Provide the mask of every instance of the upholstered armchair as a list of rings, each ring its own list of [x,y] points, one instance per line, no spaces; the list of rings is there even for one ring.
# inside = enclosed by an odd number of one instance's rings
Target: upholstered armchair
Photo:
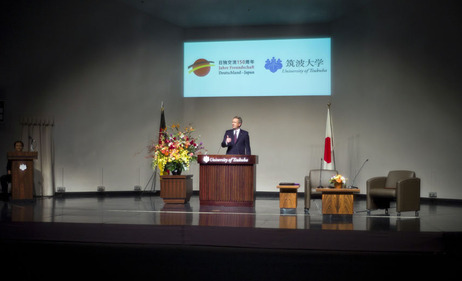
[[[396,209],[398,216],[405,211],[415,211],[415,215],[417,216],[420,209],[420,178],[415,177],[415,172],[404,170],[397,170],[389,172],[387,177],[374,177],[366,181],[367,191],[367,211],[369,215],[372,210],[381,209],[385,209],[385,213],[388,214],[388,210],[391,201],[396,201]]]
[[[337,170],[329,170],[313,169],[315,170],[310,170],[309,175],[305,177],[304,195],[305,197],[305,213],[309,212],[312,197],[313,198],[321,198],[321,192],[317,192],[316,190],[319,186],[326,187],[330,186],[330,178],[338,174]]]

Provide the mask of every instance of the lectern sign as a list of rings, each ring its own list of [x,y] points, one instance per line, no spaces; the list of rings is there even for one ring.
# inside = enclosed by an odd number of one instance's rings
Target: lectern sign
[[[198,158],[198,162],[199,164],[208,165],[218,165],[222,164],[225,165],[248,165],[257,164],[257,156],[253,155],[199,155]]]
[[[207,163],[214,164],[220,164],[218,163],[227,164],[234,164],[243,163],[248,164],[250,161],[249,157],[241,156],[224,157],[218,156],[212,156],[204,155],[202,159],[202,164],[209,164]]]

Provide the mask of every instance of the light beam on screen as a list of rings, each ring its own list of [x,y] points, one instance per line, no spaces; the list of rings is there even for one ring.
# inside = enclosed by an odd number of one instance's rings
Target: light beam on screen
[[[265,96],[326,96],[331,95],[331,38],[303,38],[298,39],[245,40],[227,41],[184,42],[184,51],[183,75],[184,79],[184,97],[202,97]]]

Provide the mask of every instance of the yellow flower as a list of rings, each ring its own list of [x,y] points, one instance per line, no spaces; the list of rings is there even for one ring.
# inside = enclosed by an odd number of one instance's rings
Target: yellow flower
[[[184,170],[188,169],[191,161],[196,160],[199,151],[203,149],[202,143],[198,145],[196,139],[191,135],[194,130],[191,126],[185,127],[184,131],[179,131],[180,125],[178,124],[173,124],[170,128],[175,132],[168,134],[164,129],[165,134],[160,135],[160,139],[152,143],[157,143],[157,145],[153,145],[147,148],[153,160],[152,164],[153,168],[158,167],[162,176],[166,170],[175,170],[179,169]]]
[[[333,183],[337,182],[338,183],[345,183],[346,181],[346,180],[342,175],[338,174],[338,175],[331,177],[330,182]]]

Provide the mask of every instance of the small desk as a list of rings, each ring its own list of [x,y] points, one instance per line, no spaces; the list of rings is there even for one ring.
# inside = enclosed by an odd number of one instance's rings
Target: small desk
[[[331,214],[352,215],[353,213],[354,193],[359,193],[360,189],[355,189],[339,188],[341,189],[333,188],[317,188],[316,191],[322,193],[322,214]]]
[[[160,196],[166,204],[184,204],[188,203],[193,192],[193,184],[192,175],[164,175],[160,177],[160,186],[161,184],[160,192]]]
[[[294,212],[297,207],[297,189],[301,186],[298,184],[294,185],[279,185],[276,187],[280,189],[280,204],[281,212],[283,212],[287,209]]]

